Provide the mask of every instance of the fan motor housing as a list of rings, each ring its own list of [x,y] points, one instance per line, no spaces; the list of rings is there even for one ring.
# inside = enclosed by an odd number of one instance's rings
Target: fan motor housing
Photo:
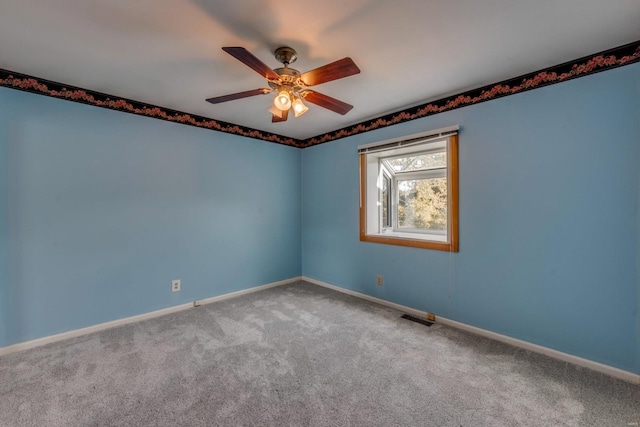
[[[274,89],[278,87],[283,85],[292,87],[300,89],[304,87],[304,85],[300,79],[300,73],[298,70],[286,67],[274,69],[273,71],[281,77],[277,80],[269,80],[268,82],[270,87]]]
[[[298,70],[286,67],[282,67],[284,68],[279,68],[272,70],[282,78],[287,76],[292,77],[296,77],[300,75],[300,73]]]

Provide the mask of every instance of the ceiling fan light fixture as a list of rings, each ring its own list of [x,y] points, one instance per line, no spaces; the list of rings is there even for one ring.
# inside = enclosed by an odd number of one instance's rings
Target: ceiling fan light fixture
[[[298,117],[307,112],[309,108],[304,104],[300,98],[296,98],[292,103],[292,107],[294,111],[295,117]]]
[[[269,109],[268,111],[273,115],[279,118],[283,118],[284,112],[285,111],[281,110],[274,105],[272,105]]]
[[[284,111],[288,110],[291,106],[291,98],[289,94],[286,90],[281,90],[276,97],[274,101],[274,106],[279,109],[279,110]]]

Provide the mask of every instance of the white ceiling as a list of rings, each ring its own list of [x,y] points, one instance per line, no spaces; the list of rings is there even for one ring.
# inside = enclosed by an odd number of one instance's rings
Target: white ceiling
[[[301,139],[331,131],[394,111],[582,57],[640,39],[640,0],[322,0],[277,1],[273,0],[3,0],[0,9],[0,68],[271,132]],[[264,87],[265,79],[220,49],[224,46],[243,46],[272,68],[281,66],[272,55],[275,48],[285,45],[297,50],[299,59],[292,67],[304,72],[349,55],[361,69],[361,74],[313,87],[317,91],[355,105],[345,117],[311,104],[308,114],[272,125],[268,111],[273,95],[252,97],[216,105],[207,104],[204,98]]]

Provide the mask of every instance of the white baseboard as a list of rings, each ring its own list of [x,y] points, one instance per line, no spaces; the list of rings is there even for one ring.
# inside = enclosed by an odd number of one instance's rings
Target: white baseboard
[[[466,331],[502,342],[534,352],[546,355],[550,357],[599,372],[615,378],[620,379],[640,386],[640,375],[604,364],[586,359],[536,344],[514,338],[487,330],[452,320],[437,316],[435,322]],[[302,280],[343,293],[399,310],[405,313],[411,314],[421,318],[425,318],[427,313],[423,311],[418,310],[337,286],[304,276],[303,275]]]
[[[467,331],[531,351],[542,354],[608,375],[623,380],[640,385],[640,375],[617,368],[528,342],[449,319],[437,316],[436,321],[441,324]],[[56,342],[92,333],[181,311],[195,307],[192,302],[112,321],[12,345],[0,348],[0,356],[29,349]],[[301,280],[398,310],[422,318],[426,317],[426,312],[354,291],[304,276],[300,276],[218,296],[195,301],[199,305],[208,304],[291,283]]]
[[[301,276],[300,276],[280,281],[254,287],[218,296],[195,301],[198,304],[209,304],[215,302],[237,297],[248,294],[271,288],[280,286],[292,283],[303,280]],[[193,306],[193,303],[188,305]]]
[[[189,309],[194,307],[194,302],[190,302],[142,314],[103,323],[46,337],[19,343],[4,347],[0,347],[0,356],[29,349],[56,342],[100,331],[161,316]],[[218,296],[195,301],[199,305],[207,304],[232,298],[291,283],[302,280],[302,277],[296,277],[284,280],[250,288]]]

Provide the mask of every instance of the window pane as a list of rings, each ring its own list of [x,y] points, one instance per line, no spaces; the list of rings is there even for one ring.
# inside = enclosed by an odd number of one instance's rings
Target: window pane
[[[446,152],[442,152],[426,153],[422,154],[412,155],[404,157],[386,160],[387,164],[396,172],[405,172],[425,170],[436,168],[447,167]]]
[[[390,213],[390,201],[391,201],[390,197],[389,192],[391,185],[391,179],[385,174],[383,177],[383,181],[382,198],[381,202],[382,206],[382,227],[390,227],[391,224],[389,215]]]
[[[444,176],[440,178],[401,180],[398,181],[398,228],[419,229],[433,231],[447,231],[447,180]]]

